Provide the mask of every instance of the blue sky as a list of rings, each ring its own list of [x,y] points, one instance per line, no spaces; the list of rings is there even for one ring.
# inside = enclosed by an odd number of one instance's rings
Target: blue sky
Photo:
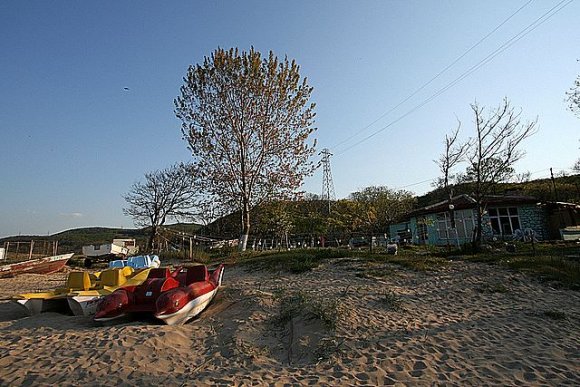
[[[557,171],[570,168],[579,156],[580,120],[566,109],[565,94],[580,73],[579,1],[560,3],[566,6],[492,60],[425,105],[413,110],[550,10],[560,0],[458,1],[291,1],[124,2],[20,1],[0,2],[0,235],[45,234],[82,226],[132,227],[132,220],[122,215],[123,194],[146,173],[189,158],[172,106],[188,66],[200,62],[217,47],[254,48],[296,59],[314,89],[312,100],[317,103],[316,134],[320,148],[329,147],[333,150],[332,171],[336,193],[339,198],[368,185],[383,185],[423,193],[431,189],[429,181],[440,175],[433,161],[441,153],[443,137],[461,121],[463,137],[473,134],[473,119],[469,104],[475,101],[494,108],[506,96],[530,119],[538,118],[540,131],[523,145],[528,155],[516,165],[517,172],[532,171],[535,178],[548,176],[550,166]],[[396,109],[368,127],[473,46],[523,5],[520,11],[441,76]],[[305,190],[320,194],[323,174],[319,171],[305,182]],[[357,145],[353,144],[376,132],[375,136]]]

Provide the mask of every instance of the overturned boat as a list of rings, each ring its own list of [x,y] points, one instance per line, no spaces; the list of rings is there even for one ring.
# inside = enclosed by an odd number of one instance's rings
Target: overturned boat
[[[150,313],[167,324],[174,325],[186,323],[204,310],[215,296],[222,281],[224,269],[223,263],[210,272],[205,265],[190,266],[178,269],[172,272],[168,269],[151,269],[149,278],[140,285],[132,287],[123,286],[104,298],[97,308],[94,320],[101,322],[113,320],[134,313]]]

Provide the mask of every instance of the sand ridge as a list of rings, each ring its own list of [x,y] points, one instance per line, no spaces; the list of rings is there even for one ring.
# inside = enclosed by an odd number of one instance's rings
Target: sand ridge
[[[0,302],[0,385],[145,385],[149,384],[180,385],[509,385],[580,385],[580,292],[553,288],[519,273],[488,265],[455,261],[435,272],[416,272],[385,263],[370,263],[352,259],[333,259],[310,272],[300,274],[274,273],[233,266],[226,267],[223,285],[212,304],[199,318],[184,326],[165,326],[147,318],[103,326],[93,323],[90,318],[49,313],[27,318],[18,306],[6,301]],[[299,315],[284,323],[278,321],[281,294],[291,294],[300,292],[313,300],[334,300],[338,306],[335,330],[315,318]],[[26,275],[0,281],[0,297],[6,298],[14,293],[59,286],[67,274],[60,273],[49,276]],[[388,273],[378,279],[372,273]]]

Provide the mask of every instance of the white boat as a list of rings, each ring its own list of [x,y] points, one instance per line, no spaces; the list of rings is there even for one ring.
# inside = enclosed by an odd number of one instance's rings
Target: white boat
[[[117,258],[124,258],[130,255],[136,254],[138,251],[138,247],[135,239],[113,239],[112,243],[84,245],[82,248],[83,255],[86,257],[85,262],[85,267],[91,267],[93,262],[101,260],[109,260]]]

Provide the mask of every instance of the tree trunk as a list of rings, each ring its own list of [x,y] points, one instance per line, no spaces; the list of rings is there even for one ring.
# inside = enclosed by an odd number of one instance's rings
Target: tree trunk
[[[151,226],[151,231],[148,239],[147,246],[147,250],[148,252],[152,252],[153,248],[153,243],[155,239],[157,232],[157,226]]]
[[[246,251],[248,238],[249,238],[250,224],[250,211],[249,204],[245,199],[244,201],[242,211],[242,217],[243,225],[242,234],[240,238],[239,247],[239,251]]]
[[[483,221],[481,204],[478,202],[476,206],[477,215],[477,221],[475,233],[473,243],[473,247],[474,253],[478,253],[482,242],[482,225]]]

